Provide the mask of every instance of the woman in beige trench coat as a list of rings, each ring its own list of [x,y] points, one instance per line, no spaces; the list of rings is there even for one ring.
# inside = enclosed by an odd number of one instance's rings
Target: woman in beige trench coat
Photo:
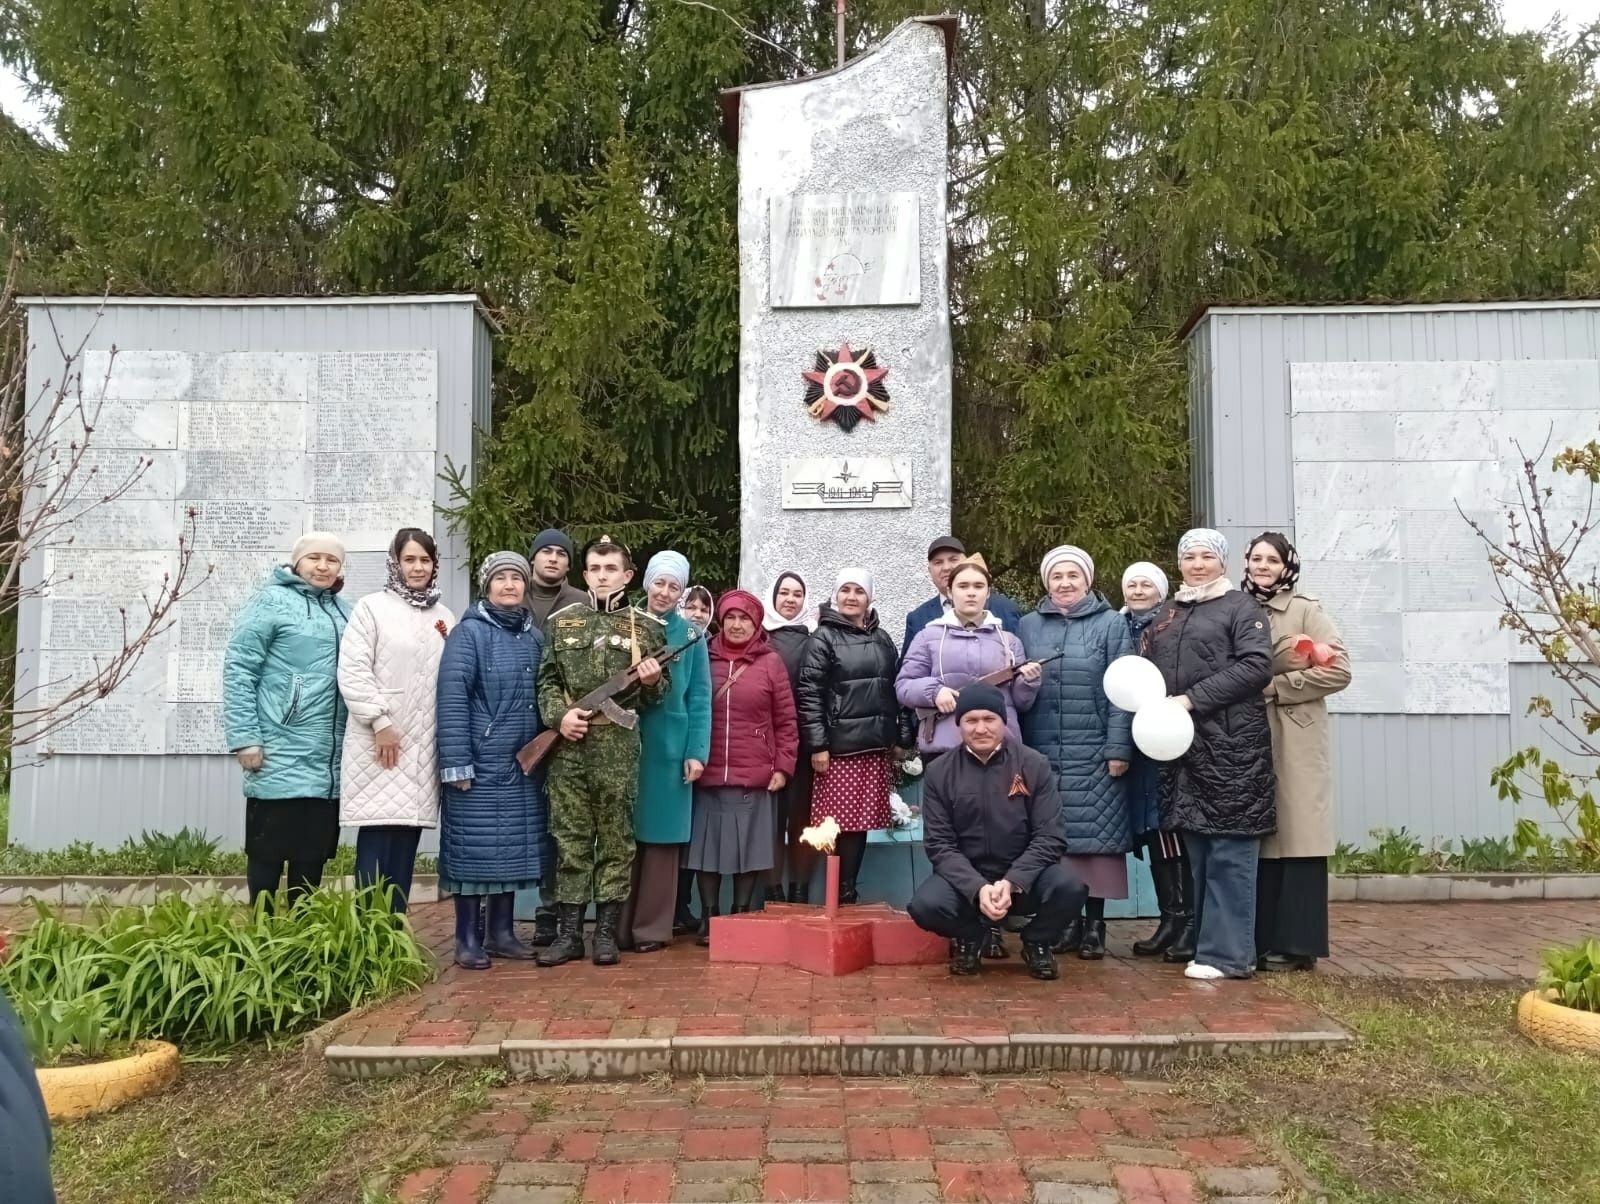
[[[1350,662],[1337,627],[1314,596],[1296,592],[1300,565],[1293,545],[1279,532],[1263,532],[1248,547],[1245,587],[1267,610],[1273,647],[1273,679],[1266,689],[1276,780],[1277,832],[1263,840],[1258,867],[1256,938],[1259,970],[1311,969],[1328,951],[1328,858],[1334,850],[1330,740],[1326,697],[1347,687],[1351,680]],[[1296,648],[1302,636],[1326,647],[1328,655],[1315,658]]]

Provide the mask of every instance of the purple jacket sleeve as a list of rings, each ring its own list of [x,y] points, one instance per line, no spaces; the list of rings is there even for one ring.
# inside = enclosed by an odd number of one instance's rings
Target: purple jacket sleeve
[[[914,636],[896,677],[895,687],[898,700],[903,706],[927,708],[933,706],[941,683],[932,671],[933,665],[932,643],[939,633],[933,626],[925,627]]]

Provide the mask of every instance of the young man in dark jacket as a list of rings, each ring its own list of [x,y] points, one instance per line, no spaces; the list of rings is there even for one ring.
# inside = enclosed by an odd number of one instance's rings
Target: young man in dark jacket
[[[949,593],[950,578],[956,566],[967,558],[964,545],[953,536],[945,535],[934,540],[928,550],[928,573],[937,590],[936,595],[919,605],[907,615],[906,628],[899,655],[903,661],[915,636],[952,606]],[[990,595],[988,609],[1001,623],[1005,630],[1017,633],[1022,613],[1015,603],[1003,594],[995,592]]]
[[[1021,932],[1024,962],[1034,978],[1053,979],[1059,976],[1051,949],[1087,897],[1087,888],[1060,863],[1066,849],[1056,782],[1047,760],[1035,751],[1005,739],[1005,698],[996,687],[979,683],[966,686],[959,692],[956,713],[963,744],[936,761],[925,777],[923,804],[924,845],[935,872],[917,888],[907,910],[918,926],[956,941],[950,972],[963,975],[978,973],[987,920],[998,924],[1011,914],[1033,917]]]

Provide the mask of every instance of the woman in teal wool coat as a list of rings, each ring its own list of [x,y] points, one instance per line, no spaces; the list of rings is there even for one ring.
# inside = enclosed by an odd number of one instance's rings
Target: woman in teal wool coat
[[[330,532],[310,532],[296,541],[287,564],[279,567],[239,614],[223,661],[223,706],[226,743],[243,770],[246,803],[245,846],[250,899],[275,892],[287,866],[290,901],[320,884],[323,866],[337,847],[341,752],[348,714],[337,684],[338,651],[351,608],[338,594],[343,583],[344,545]]]
[[[664,698],[640,712],[641,751],[634,817],[636,848],[632,887],[619,924],[619,947],[641,953],[659,950],[671,941],[681,855],[691,836],[692,786],[702,773],[709,754],[711,719],[711,686],[708,654],[703,639],[676,661]],[[690,569],[687,559],[675,551],[661,551],[648,562],[643,579],[648,610],[664,622],[669,648],[689,639],[693,630],[677,609],[678,601],[688,584]]]

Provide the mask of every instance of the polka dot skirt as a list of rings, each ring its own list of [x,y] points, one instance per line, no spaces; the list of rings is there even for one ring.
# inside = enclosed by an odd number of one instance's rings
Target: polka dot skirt
[[[836,819],[842,831],[857,832],[888,828],[891,822],[889,799],[891,783],[890,756],[886,750],[830,758],[829,772],[815,775],[810,816],[813,826],[830,815]]]

